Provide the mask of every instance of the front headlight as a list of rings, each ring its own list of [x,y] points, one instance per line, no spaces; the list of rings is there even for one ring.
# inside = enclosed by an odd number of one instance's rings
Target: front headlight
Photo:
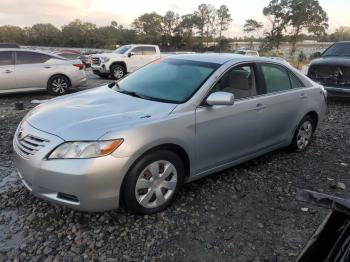
[[[48,159],[72,159],[93,158],[98,157],[105,156],[111,153],[119,147],[123,143],[123,139],[117,139],[115,140],[101,141],[79,142],[66,142],[60,145],[49,155]]]
[[[101,57],[100,60],[101,58],[101,62],[105,63],[109,61],[111,59],[107,57]]]

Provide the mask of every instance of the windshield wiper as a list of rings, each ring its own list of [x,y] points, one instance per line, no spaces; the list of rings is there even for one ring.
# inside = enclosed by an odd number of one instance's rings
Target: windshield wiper
[[[121,93],[129,95],[135,97],[141,98],[145,98],[145,97],[133,91],[123,90],[125,89],[118,88],[117,91]],[[118,87],[120,86],[115,85]]]

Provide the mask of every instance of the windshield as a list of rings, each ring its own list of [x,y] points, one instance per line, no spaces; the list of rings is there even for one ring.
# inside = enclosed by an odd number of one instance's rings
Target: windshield
[[[219,64],[177,59],[168,59],[162,60],[158,60],[140,69],[118,82],[118,85],[114,88],[117,91],[132,95],[146,99],[172,103],[182,103],[190,99],[193,95],[219,66]]]
[[[119,54],[123,54],[128,51],[131,47],[130,45],[126,45],[122,46],[118,48],[114,51],[112,52]]]
[[[326,56],[350,56],[350,43],[336,43],[327,49],[322,55],[323,57]]]

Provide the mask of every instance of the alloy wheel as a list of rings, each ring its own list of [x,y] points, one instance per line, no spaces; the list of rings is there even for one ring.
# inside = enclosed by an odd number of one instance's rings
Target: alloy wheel
[[[297,138],[297,146],[299,150],[302,150],[306,148],[309,144],[312,136],[313,128],[311,121],[307,120],[301,125],[298,131]]]
[[[119,79],[123,77],[124,75],[124,71],[122,67],[118,66],[116,67],[115,67],[113,71],[113,75],[115,79]]]
[[[65,79],[61,78],[56,78],[52,81],[51,86],[52,84],[52,91],[55,93],[61,94],[65,93],[68,87],[68,84]]]
[[[146,208],[156,208],[162,205],[168,201],[174,193],[178,182],[177,177],[177,171],[175,167],[170,161],[161,160],[152,163],[145,168],[138,177],[135,188],[135,193],[136,199],[140,205]]]

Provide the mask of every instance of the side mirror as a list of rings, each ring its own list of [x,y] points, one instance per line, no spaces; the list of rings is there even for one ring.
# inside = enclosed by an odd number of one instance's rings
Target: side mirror
[[[128,55],[129,58],[134,55],[136,54],[133,52],[129,52]]]
[[[234,103],[234,96],[232,93],[224,92],[215,92],[211,94],[210,94],[206,100],[206,103],[211,106],[218,105],[233,105]]]

